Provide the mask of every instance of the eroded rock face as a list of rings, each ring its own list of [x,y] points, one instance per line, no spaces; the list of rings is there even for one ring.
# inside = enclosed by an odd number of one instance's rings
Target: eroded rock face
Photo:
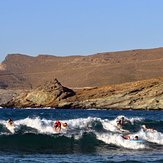
[[[59,100],[59,101],[66,98],[71,96],[75,94],[74,91],[61,85],[61,83],[55,78],[54,80],[46,82],[44,85],[37,88],[36,91],[43,90],[45,92],[52,94],[52,95],[55,100]]]
[[[89,89],[77,91],[76,94],[78,101],[70,102],[59,103],[60,108],[65,106],[71,108],[86,108],[113,109],[163,109],[163,79],[153,79],[151,80],[141,81],[137,82],[129,83],[122,84],[96,88]]]
[[[75,93],[74,91],[61,85],[57,79],[54,79],[54,80],[46,82],[44,85],[40,86],[33,90],[29,91],[23,91],[20,95],[15,98],[9,103],[8,102],[8,106],[21,107],[55,107],[59,102],[60,101],[74,95]]]

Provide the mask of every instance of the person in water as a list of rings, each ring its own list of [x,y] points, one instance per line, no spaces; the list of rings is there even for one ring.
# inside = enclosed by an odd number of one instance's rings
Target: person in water
[[[133,137],[132,139],[130,135],[126,135],[121,137],[124,139],[129,140],[138,140],[140,138],[136,135],[135,137],[134,135],[134,139]]]
[[[61,128],[61,122],[57,120],[54,124],[54,129],[56,132],[60,132]]]
[[[125,118],[123,117],[122,117],[116,121],[117,125],[117,127],[121,129],[126,122]]]
[[[10,117],[7,122],[8,125],[13,126],[14,124],[12,119]]]
[[[124,124],[125,124],[129,121],[127,120],[123,117],[122,117],[116,121],[116,128],[121,131],[124,132],[129,133],[130,131],[123,129]]]
[[[66,122],[65,123],[61,123],[61,122],[57,120],[54,124],[54,129],[56,132],[60,132],[62,127],[67,128],[68,126]]]
[[[61,124],[64,128],[66,128],[68,127],[68,125],[66,122]]]
[[[151,128],[147,128],[146,125],[142,125],[141,128],[145,133],[146,131],[149,132],[154,132],[155,130]]]

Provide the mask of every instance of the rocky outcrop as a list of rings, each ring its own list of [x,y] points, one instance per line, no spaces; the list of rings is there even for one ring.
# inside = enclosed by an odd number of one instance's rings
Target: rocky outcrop
[[[11,106],[16,107],[45,107],[56,106],[59,102],[60,101],[69,97],[75,95],[75,92],[72,90],[61,85],[57,79],[54,79],[54,80],[47,82],[42,86],[40,86],[33,90],[29,91],[24,91],[14,98],[9,102],[7,103],[7,107]]]
[[[122,84],[116,85],[112,85],[101,87],[96,87],[79,89],[73,90],[65,87],[60,84],[57,79],[47,82],[43,85],[36,88],[30,91],[24,91],[18,92],[14,94],[14,92],[10,92],[10,96],[8,96],[10,101],[5,101],[1,99],[3,101],[3,105],[1,101],[0,105],[5,107],[16,107],[20,108],[31,107],[37,107],[68,108],[66,109],[74,108],[78,108],[89,109],[93,108],[102,109],[158,109],[163,110],[163,77],[158,79],[154,79]],[[5,99],[6,94],[3,98]]]

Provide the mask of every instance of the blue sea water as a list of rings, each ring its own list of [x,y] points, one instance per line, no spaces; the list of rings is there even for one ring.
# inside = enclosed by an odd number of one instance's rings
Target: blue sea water
[[[6,163],[11,162],[17,163],[21,162],[25,163],[30,162],[45,163],[60,162],[124,162],[144,162],[142,163],[151,162],[163,162],[163,111],[148,111],[116,110],[76,110],[36,109],[0,109],[0,162]],[[68,124],[68,128],[63,128],[59,134],[53,129],[54,121],[59,120]],[[133,137],[137,135],[143,142],[136,142],[123,139],[122,136],[127,134]],[[117,121],[123,116],[126,121],[122,129],[117,128]],[[7,119],[10,118],[14,121],[14,127],[7,126]],[[142,130],[141,125],[145,125],[154,130]]]

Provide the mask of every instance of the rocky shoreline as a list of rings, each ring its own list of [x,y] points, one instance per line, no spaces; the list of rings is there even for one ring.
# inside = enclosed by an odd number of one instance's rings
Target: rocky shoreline
[[[141,109],[150,110],[163,110],[163,78],[156,78],[158,79],[153,79],[140,81],[121,84],[111,85],[101,87],[97,87],[76,89],[72,89],[65,87],[56,79],[49,81],[42,85],[34,89],[28,90],[10,90],[0,89],[0,106],[4,108],[45,108],[49,108],[79,109],[77,108],[84,109],[130,109],[137,110]]]

